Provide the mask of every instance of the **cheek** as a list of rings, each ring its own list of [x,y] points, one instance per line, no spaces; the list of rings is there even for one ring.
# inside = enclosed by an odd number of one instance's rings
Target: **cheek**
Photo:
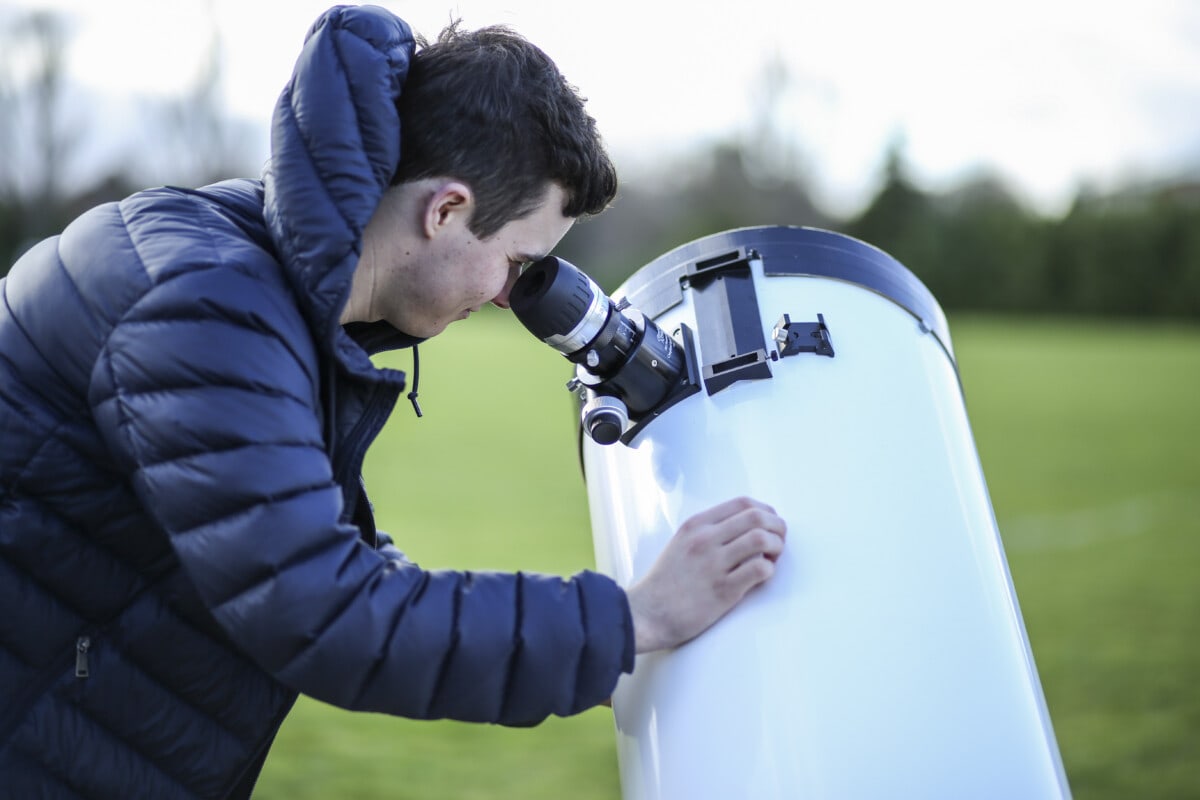
[[[486,271],[486,280],[480,282],[477,288],[480,294],[479,299],[483,301],[489,301],[502,293],[508,283],[510,271],[506,260],[503,268],[491,268]]]

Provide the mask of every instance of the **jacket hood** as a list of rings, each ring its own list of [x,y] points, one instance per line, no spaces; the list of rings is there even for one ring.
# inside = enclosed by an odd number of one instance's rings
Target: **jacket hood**
[[[309,30],[292,76],[275,106],[271,130],[271,155],[264,173],[265,217],[271,237],[306,318],[320,343],[336,343],[340,338],[340,318],[360,255],[363,232],[397,169],[401,150],[398,103],[415,46],[409,25],[382,8],[338,6],[321,15]],[[412,344],[415,340],[383,322],[359,327],[370,336],[373,351]]]

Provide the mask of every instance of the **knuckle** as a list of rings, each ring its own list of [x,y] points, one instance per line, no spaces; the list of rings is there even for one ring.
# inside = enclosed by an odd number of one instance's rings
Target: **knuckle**
[[[749,496],[739,496],[733,501],[736,508],[740,511],[750,510],[756,508],[756,503]]]
[[[770,512],[760,507],[756,506],[741,512],[739,521],[745,530],[760,529],[768,531],[774,526],[772,524],[773,516]]]
[[[774,574],[775,566],[771,561],[765,558],[758,558],[753,560],[751,567],[751,572],[758,584],[767,580]]]
[[[681,538],[690,540],[699,537],[706,527],[704,523],[697,518],[693,517],[684,522],[680,527],[677,534]]]
[[[702,556],[709,548],[707,540],[701,537],[688,537],[683,544],[684,552],[688,555],[694,557]]]
[[[766,552],[770,547],[771,535],[761,528],[756,528],[747,534],[754,552],[759,553]]]

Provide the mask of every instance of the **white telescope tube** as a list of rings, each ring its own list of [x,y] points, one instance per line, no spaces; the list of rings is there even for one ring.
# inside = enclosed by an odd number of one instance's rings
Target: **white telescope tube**
[[[677,338],[693,331],[706,388],[676,403],[619,443],[603,446],[583,436],[582,449],[598,567],[626,587],[645,574],[673,532],[690,516],[732,496],[749,495],[771,504],[789,524],[788,542],[773,579],[701,637],[672,651],[640,656],[633,674],[622,677],[613,700],[623,795],[628,800],[875,798],[1063,798],[1069,791],[974,444],[944,317],[934,298],[906,268],[875,248],[830,232],[796,228],[751,228],[709,236],[666,254],[641,270],[616,292]],[[815,321],[823,320],[833,355],[807,351],[772,359],[774,324],[786,314],[799,325],[802,344],[817,340]],[[738,274],[707,270],[707,264],[732,258]],[[749,355],[755,341],[755,326],[768,357]]]

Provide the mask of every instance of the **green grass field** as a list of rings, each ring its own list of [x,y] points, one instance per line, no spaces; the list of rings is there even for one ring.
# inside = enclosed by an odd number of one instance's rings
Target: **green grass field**
[[[953,318],[951,328],[976,440],[1072,789],[1077,798],[1200,798],[1200,328],[1143,324]],[[565,361],[528,335],[513,318],[484,313],[422,346],[421,402],[426,416],[418,421],[404,400],[367,460],[367,479],[381,524],[423,566],[571,573],[593,565],[586,500],[576,456]],[[255,795],[263,800],[402,798],[619,798],[611,713],[603,708],[527,730],[346,713],[303,698],[279,736]],[[389,354],[383,363],[409,370],[411,355]]]

